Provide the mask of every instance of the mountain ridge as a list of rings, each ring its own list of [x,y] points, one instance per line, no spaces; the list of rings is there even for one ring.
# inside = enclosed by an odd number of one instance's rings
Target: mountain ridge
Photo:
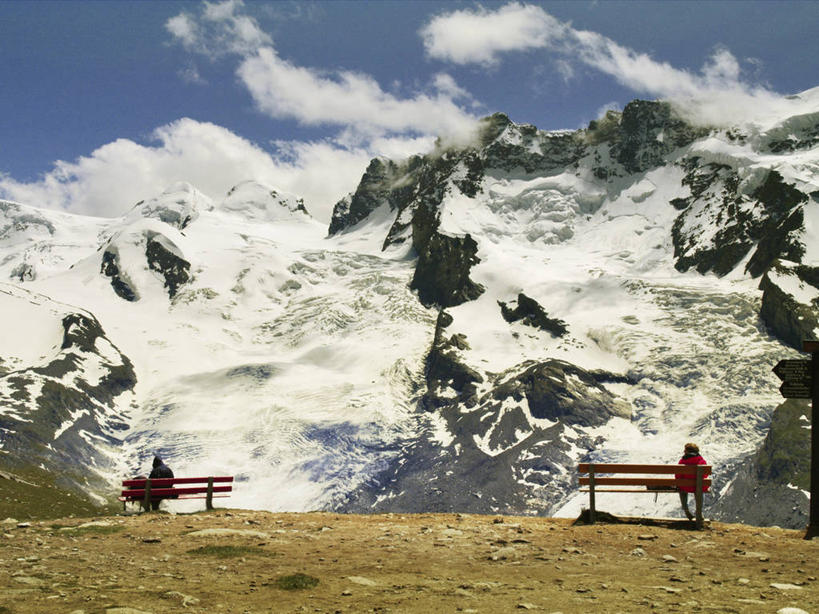
[[[90,445],[58,467],[75,470],[92,461],[108,480],[139,470],[149,451],[159,451],[180,471],[234,472],[257,491],[290,488],[286,497],[241,500],[238,504],[268,509],[334,509],[344,511],[465,511],[574,515],[582,504],[571,469],[579,460],[662,461],[685,440],[696,437],[725,472],[714,476],[718,497],[705,507],[714,518],[744,520],[740,500],[763,482],[764,474],[737,482],[731,472],[759,451],[781,411],[770,367],[817,330],[819,195],[815,133],[819,114],[784,118],[765,129],[708,128],[687,123],[668,102],[635,101],[577,131],[543,132],[498,113],[483,120],[473,144],[438,143],[435,152],[398,161],[374,158],[354,193],[337,203],[328,228],[311,219],[303,202],[271,187],[245,181],[216,204],[188,184],[177,184],[117,220],[84,220],[0,201],[0,276],[91,312],[133,368],[133,383],[106,401],[128,423],[120,439]],[[761,502],[767,522],[802,523],[808,506],[796,488],[797,511],[777,516],[775,495]],[[4,437],[20,427],[0,414]],[[2,372],[4,401],[16,395]],[[635,504],[622,499],[616,503],[627,513]],[[657,502],[658,514],[674,504]]]

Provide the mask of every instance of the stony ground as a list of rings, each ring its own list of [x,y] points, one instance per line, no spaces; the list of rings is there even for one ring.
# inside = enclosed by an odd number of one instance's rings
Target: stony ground
[[[699,532],[682,523],[572,526],[570,520],[466,515],[339,515],[327,513],[281,514],[240,510],[218,510],[206,513],[172,515],[162,512],[137,515],[46,521],[5,520],[0,527],[0,613],[185,613],[338,612],[496,613],[526,611],[575,613],[598,612],[775,612],[788,607],[819,614],[819,540],[807,541],[796,531],[714,523]]]

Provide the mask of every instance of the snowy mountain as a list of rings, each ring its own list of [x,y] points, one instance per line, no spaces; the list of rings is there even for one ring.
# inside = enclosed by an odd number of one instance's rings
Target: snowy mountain
[[[454,511],[576,515],[584,503],[573,469],[579,461],[676,462],[684,442],[694,439],[717,470],[705,511],[715,518],[802,527],[806,520],[808,404],[782,400],[771,368],[781,358],[798,357],[802,338],[819,336],[819,90],[788,100],[793,112],[728,129],[698,125],[664,102],[636,101],[579,131],[546,132],[497,114],[485,119],[471,144],[441,142],[429,155],[371,162],[356,191],[336,205],[329,229],[312,218],[301,199],[255,182],[243,182],[215,203],[188,184],[177,184],[118,219],[85,218],[0,201],[0,339],[0,465],[14,468],[30,462],[71,478],[66,483],[110,501],[122,476],[144,472],[155,450],[180,474],[236,474],[238,483],[231,505],[275,510]],[[608,495],[598,506],[613,512],[673,513],[677,500]]]

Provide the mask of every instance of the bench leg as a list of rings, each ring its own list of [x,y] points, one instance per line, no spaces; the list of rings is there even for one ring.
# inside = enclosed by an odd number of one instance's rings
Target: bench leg
[[[595,524],[595,511],[595,480],[594,465],[592,464],[589,468],[589,490],[590,496],[589,519],[589,524]]]
[[[697,469],[695,490],[696,514],[696,526],[698,530],[703,528],[704,521],[702,513],[703,499],[703,474],[702,467],[698,465]]]

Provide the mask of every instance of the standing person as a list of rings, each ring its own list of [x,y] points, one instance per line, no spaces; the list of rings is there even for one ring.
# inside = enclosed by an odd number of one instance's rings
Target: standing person
[[[155,455],[153,461],[153,467],[149,477],[150,479],[163,478],[174,478],[174,473],[162,460],[158,455]],[[157,498],[151,498],[151,509],[155,511],[159,509],[159,505],[163,497],[159,497]]]
[[[707,465],[706,461],[700,454],[698,446],[694,443],[686,443],[684,447],[684,453],[677,464],[692,465]],[[679,486],[678,489],[682,508],[686,516],[689,520],[693,520],[695,515],[690,512],[688,505],[688,493],[695,493],[695,485],[689,486]],[[691,478],[691,475],[675,474],[675,478]],[[707,486],[703,488],[703,492],[709,491]],[[703,476],[707,477],[708,473]]]

